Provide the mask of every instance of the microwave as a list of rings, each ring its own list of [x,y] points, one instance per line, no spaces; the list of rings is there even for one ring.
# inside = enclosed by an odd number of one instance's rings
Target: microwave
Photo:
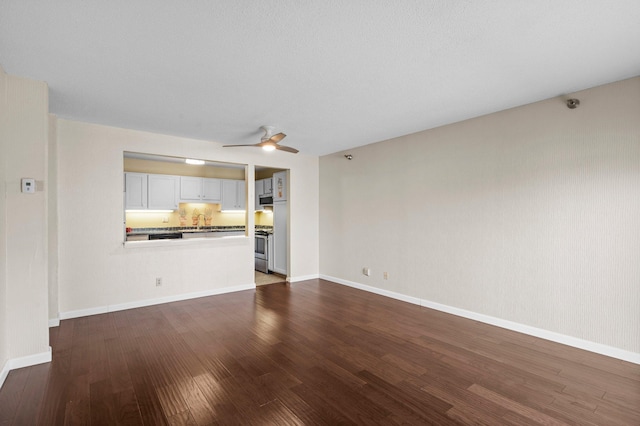
[[[259,204],[262,205],[273,205],[273,197],[274,196],[270,195],[259,196]]]

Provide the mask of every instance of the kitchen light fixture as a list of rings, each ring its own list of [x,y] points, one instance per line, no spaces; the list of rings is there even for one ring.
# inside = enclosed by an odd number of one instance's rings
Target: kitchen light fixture
[[[187,158],[189,159],[185,159],[186,164],[195,165],[204,165],[205,163],[205,161],[196,159],[191,159]]]

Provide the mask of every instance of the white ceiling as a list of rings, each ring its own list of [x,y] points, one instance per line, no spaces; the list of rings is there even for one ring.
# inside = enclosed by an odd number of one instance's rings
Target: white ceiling
[[[0,64],[7,73],[47,81],[50,89],[50,111],[59,117],[233,144],[259,142],[261,125],[272,125],[289,136],[282,142],[310,155],[322,155],[383,140],[619,80],[640,75],[640,0],[529,0],[305,1],[265,0],[244,1],[90,0],[41,1],[25,0],[0,0]]]

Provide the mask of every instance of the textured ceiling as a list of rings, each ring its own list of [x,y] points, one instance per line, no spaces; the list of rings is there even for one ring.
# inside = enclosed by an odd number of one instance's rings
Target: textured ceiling
[[[640,71],[640,0],[611,0],[365,1],[306,1],[260,0],[251,1],[83,0],[46,1],[0,0],[0,64],[7,73],[47,81],[50,89],[50,111],[58,117],[208,140],[228,144],[259,142],[261,125],[268,124],[289,135],[283,142],[311,155],[321,155],[359,146],[639,75]]]

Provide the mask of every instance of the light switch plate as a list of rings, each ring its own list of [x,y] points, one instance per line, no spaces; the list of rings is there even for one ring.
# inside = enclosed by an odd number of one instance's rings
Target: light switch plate
[[[31,193],[31,194],[36,192],[36,184],[35,179],[27,178],[22,178],[21,181],[21,191],[24,193]]]

